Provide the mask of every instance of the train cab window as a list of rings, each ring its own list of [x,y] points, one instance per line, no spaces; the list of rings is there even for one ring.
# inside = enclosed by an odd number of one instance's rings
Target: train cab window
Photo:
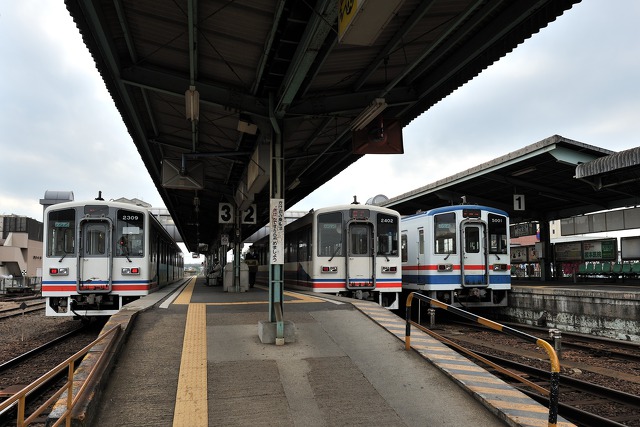
[[[377,219],[377,255],[394,256],[398,256],[399,223],[398,217],[384,214],[378,214]]]
[[[476,226],[471,227],[465,227],[464,234],[465,248],[465,252],[470,253],[480,253],[480,228]]]
[[[353,224],[349,227],[350,239],[350,251],[349,255],[369,255],[369,246],[370,226],[367,224]]]
[[[342,212],[331,212],[333,213],[319,214],[317,223],[318,225],[318,256],[326,256],[330,257],[335,256],[342,256],[342,247],[343,243],[342,228]]]
[[[115,255],[121,257],[144,256],[144,214],[140,212],[125,210],[120,209],[117,214],[116,235],[117,236]],[[163,253],[160,257],[164,260]]]
[[[435,254],[447,254],[456,253],[456,221],[455,212],[451,212],[449,213],[440,214],[434,216],[434,250]]]
[[[46,250],[47,256],[58,256],[71,255],[75,254],[75,209],[64,209],[66,210],[50,211],[48,215],[47,246]]]
[[[507,231],[507,219],[505,216],[488,213],[488,227],[490,239],[490,253],[497,254],[507,254],[508,245],[507,244],[508,240]]]
[[[106,240],[108,224],[103,222],[97,222],[93,223],[87,223],[82,226],[83,237],[84,243],[81,252],[84,252],[83,256],[102,256],[106,254],[107,249]]]

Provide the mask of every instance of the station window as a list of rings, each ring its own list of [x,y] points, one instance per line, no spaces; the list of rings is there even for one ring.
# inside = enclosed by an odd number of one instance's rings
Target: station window
[[[75,255],[75,209],[63,209],[65,210],[50,211],[48,215],[47,246],[46,250],[47,256],[54,256]]]
[[[456,253],[456,221],[455,212],[451,212],[449,213],[440,214],[434,216],[434,254],[445,254]]]

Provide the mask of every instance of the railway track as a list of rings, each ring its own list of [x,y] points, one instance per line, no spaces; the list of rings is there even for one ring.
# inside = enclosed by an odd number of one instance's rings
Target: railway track
[[[70,356],[81,349],[97,337],[99,331],[84,327],[80,327],[76,329],[59,336],[37,347],[24,352],[0,365],[0,399],[4,400],[16,393],[36,379],[49,371]],[[66,380],[67,372],[62,372],[61,374],[53,378],[39,388],[30,393],[27,399],[27,413],[47,400]],[[15,407],[10,407],[0,413],[0,426],[8,426],[15,425],[16,413]]]
[[[571,360],[560,360],[561,366],[570,374],[584,376],[585,380],[578,379],[571,375],[560,374],[559,415],[581,426],[640,426],[640,398],[637,394],[640,384],[640,346],[633,343],[587,337],[577,334],[562,333],[562,352],[571,353]],[[549,362],[545,352],[529,343],[516,343],[514,339],[479,324],[452,322],[456,325],[442,324],[431,331],[442,337],[446,344],[459,351],[461,346],[483,358],[520,376],[525,380],[515,380],[481,361],[473,360],[541,403],[548,406],[548,397],[543,393],[549,389],[550,371]],[[549,341],[548,330],[508,325],[514,328]],[[629,388],[634,392],[627,392],[624,387],[607,387],[608,383],[619,386],[623,381],[637,386]],[[528,381],[530,385],[522,385]]]
[[[3,319],[17,316],[43,310],[45,309],[45,302],[40,300],[39,301],[29,302],[23,301],[19,306],[11,307],[4,308],[0,310],[0,319]]]

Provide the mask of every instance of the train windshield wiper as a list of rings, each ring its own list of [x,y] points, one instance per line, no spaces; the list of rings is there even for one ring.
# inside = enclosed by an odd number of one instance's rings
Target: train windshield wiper
[[[341,249],[341,245],[339,243],[336,247],[336,248],[332,255],[329,259],[328,261],[331,261]]]

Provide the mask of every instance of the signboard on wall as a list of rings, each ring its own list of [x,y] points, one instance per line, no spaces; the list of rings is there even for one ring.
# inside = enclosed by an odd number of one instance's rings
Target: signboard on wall
[[[582,257],[582,247],[581,242],[567,242],[565,243],[559,243],[555,245],[555,259],[558,261],[581,261]]]
[[[510,250],[511,254],[511,263],[523,263],[527,262],[527,247],[523,246],[519,247],[514,247],[512,246]]]
[[[616,241],[612,238],[611,240],[595,241],[586,241],[582,242],[583,250],[583,257],[585,261],[616,260]]]

